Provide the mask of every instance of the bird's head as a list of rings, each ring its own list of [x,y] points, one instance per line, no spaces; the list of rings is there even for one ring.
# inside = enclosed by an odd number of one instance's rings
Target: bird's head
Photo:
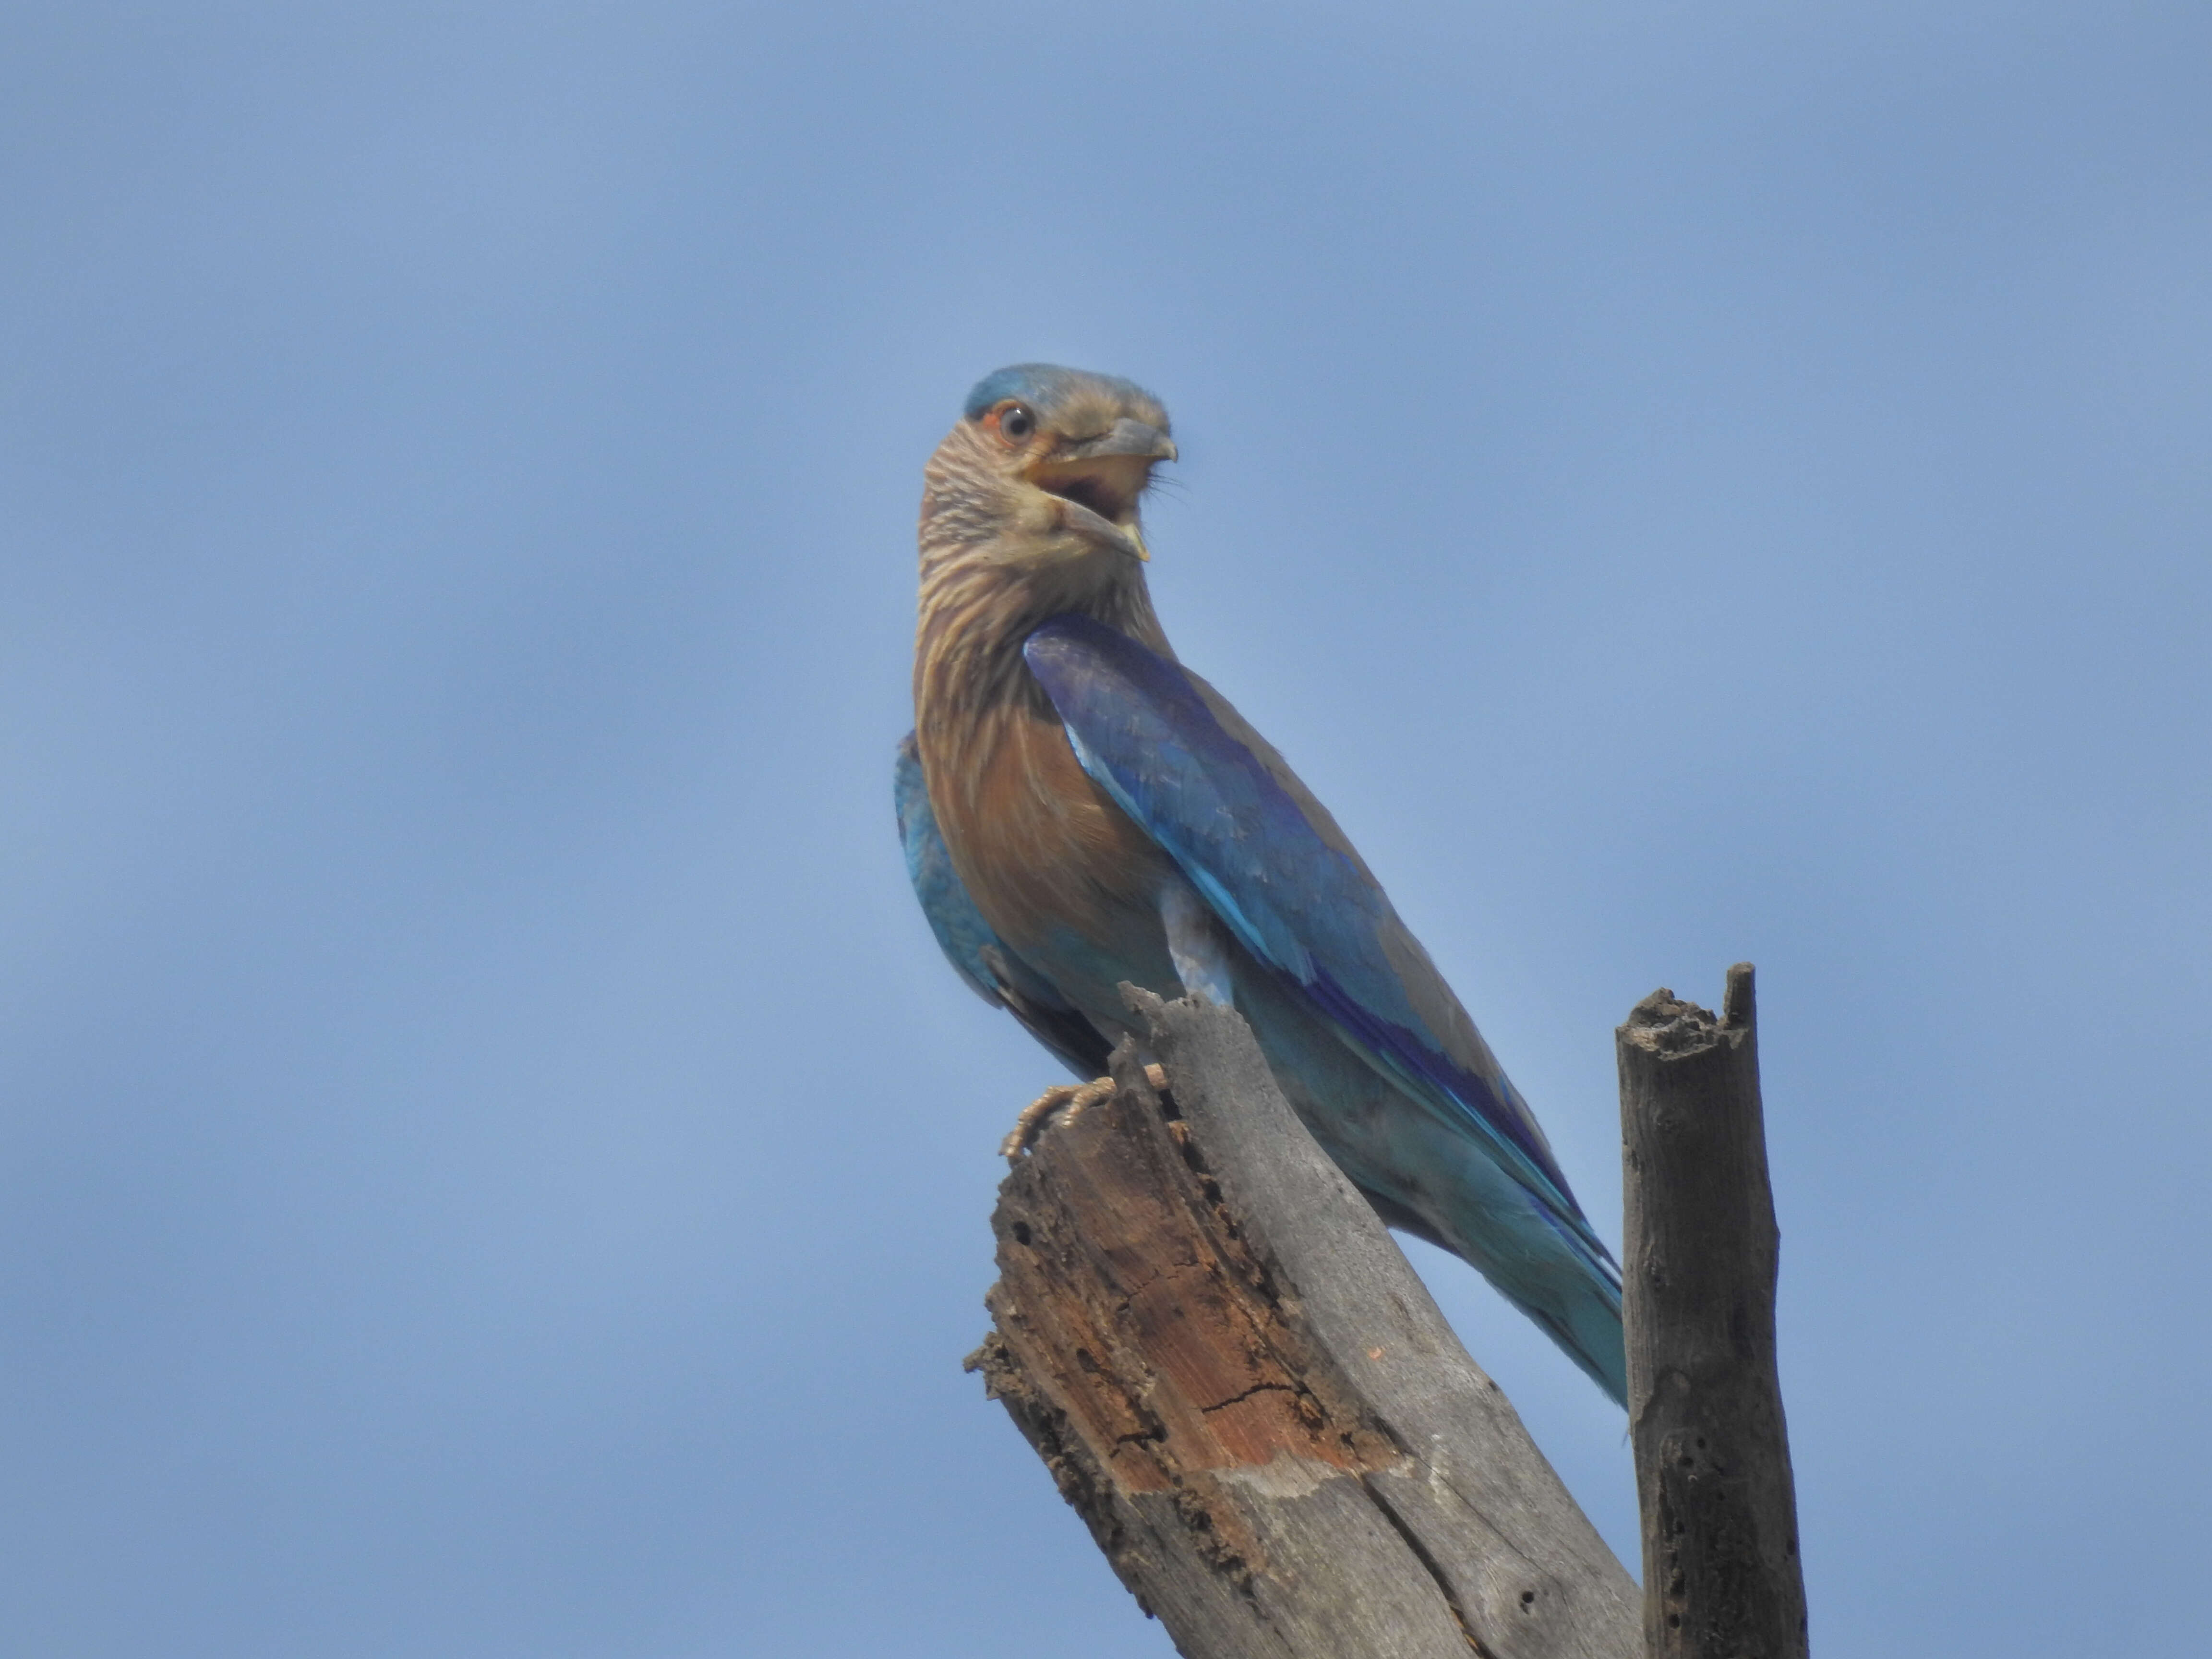
[[[1105,559],[1141,562],[1148,558],[1138,512],[1156,464],[1177,456],[1165,410],[1152,395],[1127,380],[1048,365],[1028,364],[1003,368],[979,382],[968,397],[962,419],[932,460],[924,509],[926,540],[933,520],[941,536],[973,548],[988,544],[998,562],[1039,569]]]

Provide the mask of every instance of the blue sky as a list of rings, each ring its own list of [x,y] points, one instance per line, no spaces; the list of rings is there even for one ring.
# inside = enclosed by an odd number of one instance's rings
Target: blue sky
[[[905,726],[919,467],[981,374],[1040,357],[1132,375],[1166,400],[1185,459],[1150,515],[1156,593],[1176,647],[1283,749],[1362,847],[1539,1113],[1601,1231],[1620,1214],[1611,1026],[1657,984],[1712,1003],[1729,962],[1755,959],[1784,1268],[1781,1329],[1815,1639],[1823,1655],[2197,1653],[2212,1472],[2204,1399],[2212,844],[2212,22],[2200,9],[1855,4],[933,8],[16,6],[0,27],[0,1646],[43,1656],[1166,1655],[961,1358],[983,1331],[994,1140],[1051,1063],[954,982],[905,893],[890,818],[890,749]],[[1463,1267],[1413,1246],[1442,1302],[1613,1544],[1633,1558],[1632,1483],[1618,1414]]]

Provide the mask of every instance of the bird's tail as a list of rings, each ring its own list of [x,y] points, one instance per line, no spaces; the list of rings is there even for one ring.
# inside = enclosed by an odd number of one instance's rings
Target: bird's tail
[[[1498,1210],[1486,1207],[1473,1227],[1443,1227],[1375,1189],[1362,1188],[1386,1224],[1421,1237],[1473,1264],[1500,1294],[1546,1332],[1616,1403],[1626,1407],[1626,1364],[1621,1294],[1618,1269],[1607,1256],[1597,1255],[1577,1232],[1552,1220],[1529,1194],[1511,1230],[1514,1243],[1503,1251],[1486,1249],[1480,1242],[1498,1238]]]
[[[1501,1284],[1498,1287],[1548,1334],[1618,1405],[1626,1406],[1625,1343],[1620,1288],[1601,1273],[1592,1273],[1566,1282],[1547,1283],[1540,1299],[1525,1297]]]
[[[1477,1268],[1501,1294],[1539,1326],[1619,1405],[1626,1406],[1626,1356],[1620,1269],[1587,1233],[1554,1216],[1541,1200],[1521,1188],[1518,1204],[1498,1205],[1494,1188],[1479,1209],[1463,1209],[1451,1219],[1472,1224],[1451,1228],[1457,1236],[1440,1242]]]

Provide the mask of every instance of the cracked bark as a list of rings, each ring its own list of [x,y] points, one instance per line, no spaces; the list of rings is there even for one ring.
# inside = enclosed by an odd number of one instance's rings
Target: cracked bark
[[[1808,1638],[1791,1473],[1776,1358],[1774,1300],[1780,1242],[1769,1187],[1758,1069],[1753,969],[1746,963],[1729,969],[1721,1020],[1662,989],[1639,1003],[1616,1035],[1623,1127],[1626,1340],[1631,1413],[1642,1517],[1645,1639],[1651,1659],[1804,1659]]]
[[[1115,1097],[1048,1131],[1006,1179],[994,1218],[1000,1278],[987,1298],[995,1327],[970,1361],[1036,1450],[1122,1581],[1189,1659],[1626,1659],[1639,1651],[1636,1589],[1533,1443],[1503,1394],[1467,1355],[1375,1213],[1312,1139],[1279,1094],[1248,1029],[1234,1012],[1129,992],[1131,1005],[1172,1085],[1170,1099],[1150,1089],[1132,1053],[1116,1053]]]

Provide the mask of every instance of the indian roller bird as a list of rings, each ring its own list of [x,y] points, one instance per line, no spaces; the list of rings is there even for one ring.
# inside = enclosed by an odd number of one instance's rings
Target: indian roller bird
[[[895,769],[899,826],[915,892],[945,953],[970,987],[1011,1013],[1088,1086],[1048,1091],[1010,1139],[1010,1156],[1054,1107],[1103,1095],[1108,1052],[1130,1032],[1123,981],[1168,996],[1197,994],[1240,1011],[1299,1118],[1387,1223],[1460,1255],[1547,1332],[1615,1401],[1626,1401],[1620,1271],[1577,1202],[1535,1118],[1432,962],[1328,812],[1221,695],[1175,657],[1148,592],[1139,507],[1157,465],[1177,457],[1166,410],[1150,393],[1120,378],[1030,363],[982,380],[925,469],[913,731]]]

